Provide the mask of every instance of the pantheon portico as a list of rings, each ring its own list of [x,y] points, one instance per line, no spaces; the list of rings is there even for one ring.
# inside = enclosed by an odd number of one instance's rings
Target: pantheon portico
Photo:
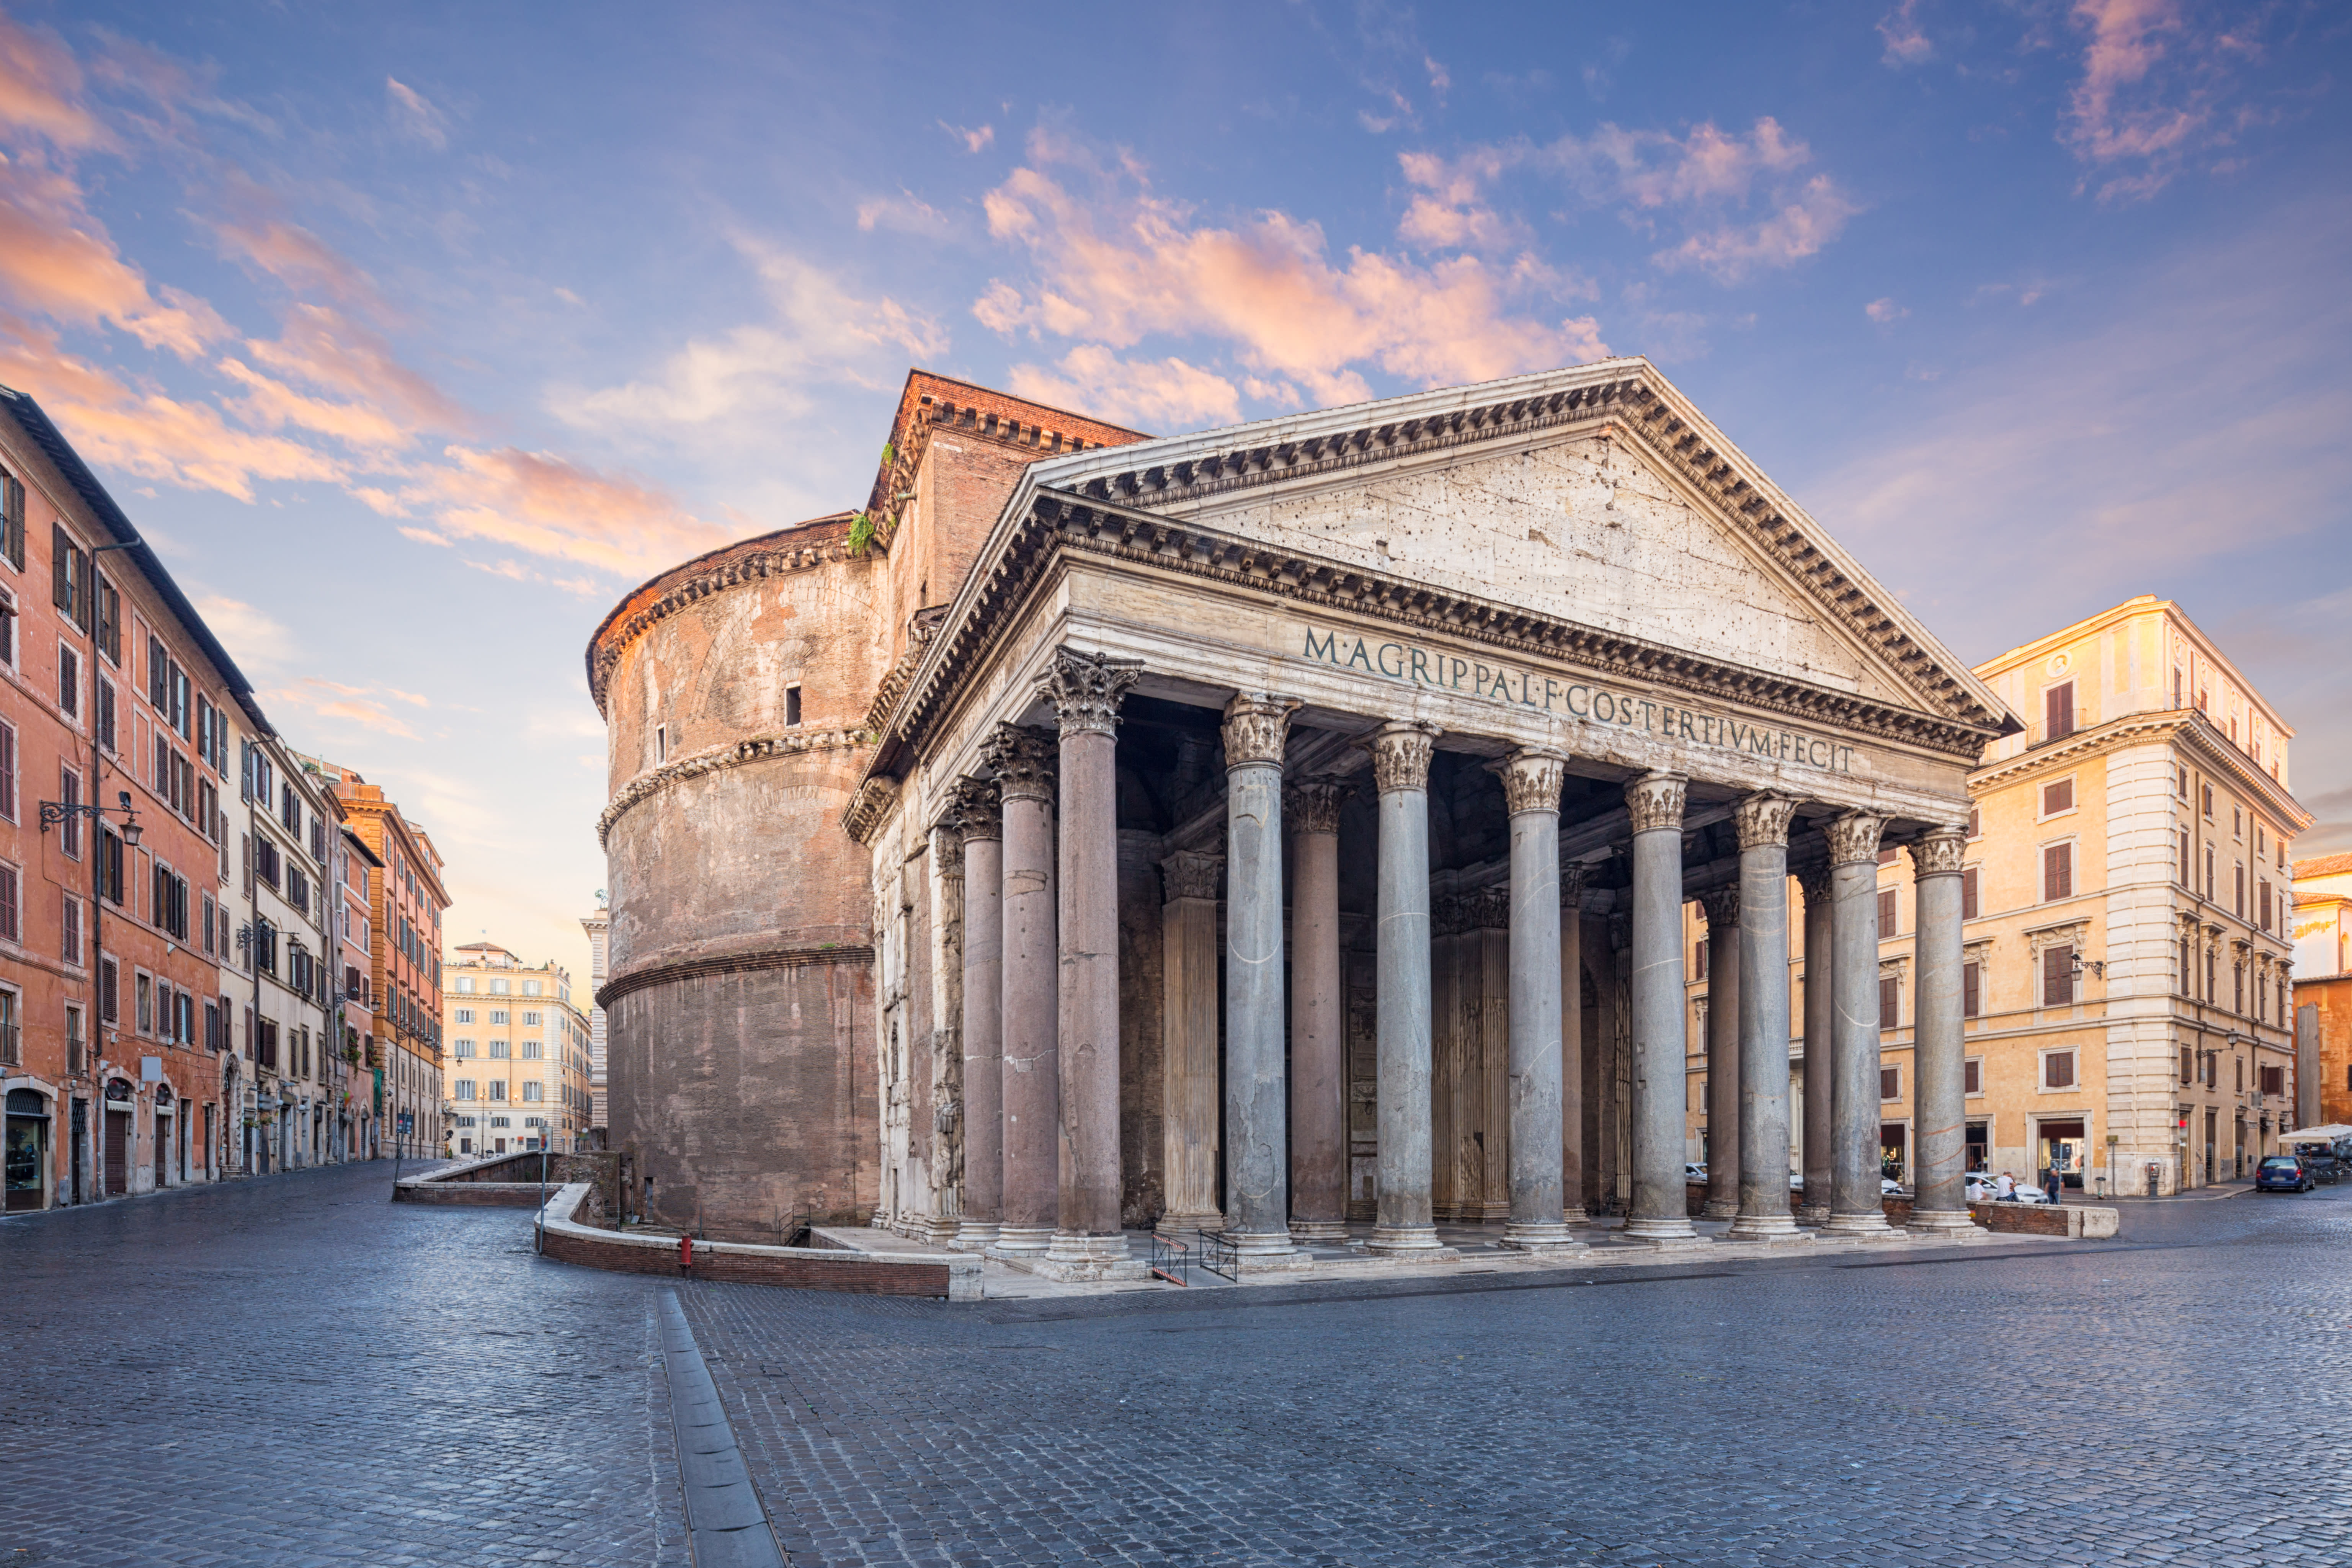
[[[1440,1224],[1495,1226],[1504,1246],[1542,1255],[1608,1245],[1704,1246],[1687,1211],[1682,905],[1706,900],[1725,1017],[1710,1033],[1732,1241],[1890,1234],[1880,1199],[1877,858],[1897,847],[1916,860],[1920,1171],[1912,1228],[1964,1230],[1960,892],[1967,768],[2014,720],[1986,688],[1644,362],[1631,359],[1029,462],[948,601],[918,616],[871,710],[870,755],[842,823],[871,857],[883,1142],[911,1047],[953,1049],[929,1075],[927,1180],[901,1185],[892,1224],[1074,1279],[1120,1269],[1137,1227],[1222,1233],[1249,1268],[1301,1268],[1306,1246],[1352,1237],[1380,1257],[1445,1257]],[[1791,1039],[1804,1048],[1806,1184],[1791,1204]],[[1790,995],[1790,931],[1809,934],[1805,1007]]]

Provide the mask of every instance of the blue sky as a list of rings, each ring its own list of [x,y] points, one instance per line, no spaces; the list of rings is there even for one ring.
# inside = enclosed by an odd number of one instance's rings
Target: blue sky
[[[2083,4],[1482,7],[1276,5],[1155,8],[131,5],[88,1],[0,13],[0,378],[40,396],[173,563],[294,740],[383,782],[434,834],[451,861],[453,942],[477,934],[585,969],[575,920],[601,882],[602,731],[581,675],[585,635],[628,585],[698,548],[859,502],[908,364],[1009,387],[1162,433],[1615,353],[1645,353],[1964,657],[1980,659],[2143,591],[2178,597],[2297,728],[2296,791],[2323,821],[2303,847],[2352,847],[2347,265],[2352,231],[2343,75],[2352,14],[2315,5],[2084,0]]]

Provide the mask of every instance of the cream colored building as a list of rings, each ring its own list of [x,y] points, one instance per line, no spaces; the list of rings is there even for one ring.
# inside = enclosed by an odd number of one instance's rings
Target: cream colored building
[[[555,963],[526,967],[508,950],[484,941],[457,948],[444,963],[444,1037],[448,1044],[443,1087],[444,1104],[452,1116],[449,1152],[460,1158],[546,1148],[565,1152],[586,1147],[591,1111],[589,1022],[572,999],[568,973]]]

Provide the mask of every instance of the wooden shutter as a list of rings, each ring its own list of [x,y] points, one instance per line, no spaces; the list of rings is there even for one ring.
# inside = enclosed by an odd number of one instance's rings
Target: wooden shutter
[[[1877,935],[1881,941],[1896,936],[1898,913],[1896,889],[1890,888],[1879,890],[1877,909]]]
[[[1899,984],[1894,976],[1882,976],[1879,983],[1879,1027],[1884,1030],[1898,1027]]]
[[[2069,681],[2048,689],[2045,694],[2045,740],[2055,741],[2070,735],[2074,728],[2074,682]]]
[[[1896,1068],[1881,1068],[1881,1101],[1890,1101],[1900,1099],[1900,1069]]]
[[[2071,1051],[2056,1051],[2043,1057],[2043,1087],[2050,1089],[2064,1089],[2074,1087],[2074,1054]]]
[[[2072,844],[2045,846],[2043,865],[2044,901],[2053,901],[2072,897]]]
[[[1980,1016],[1981,964],[1972,962],[1962,964],[1962,994],[1964,1017],[1977,1017]]]
[[[2180,1082],[2185,1085],[2193,1083],[2195,1076],[2193,1047],[2183,1046],[2180,1051]]]
[[[1968,1096],[1979,1096],[1982,1094],[1982,1059],[1972,1059],[1964,1062],[1964,1094]]]
[[[2046,816],[2072,810],[2074,805],[2074,780],[2070,777],[2044,785],[2042,793],[2042,815]]]
[[[61,525],[53,523],[52,537],[52,568],[53,606],[71,612],[73,598],[72,574],[72,556],[74,548]]]
[[[2045,1006],[2071,1005],[2073,999],[2072,964],[2074,951],[2071,945],[2061,944],[2045,949],[2042,956],[2042,1005]]]
[[[1961,875],[1961,918],[1965,921],[1978,919],[1979,914],[1979,872],[1977,868],[1965,868]]]

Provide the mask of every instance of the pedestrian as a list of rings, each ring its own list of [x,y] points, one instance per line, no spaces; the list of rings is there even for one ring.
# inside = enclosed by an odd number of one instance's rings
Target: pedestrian
[[[2054,1163],[2044,1170],[2042,1184],[2048,1202],[2055,1205],[2061,1202],[2062,1191],[2062,1175],[2060,1170]]]
[[[1995,1184],[1995,1201],[2003,1202],[2015,1201],[2015,1183],[2012,1173],[2004,1170],[1999,1177]]]

